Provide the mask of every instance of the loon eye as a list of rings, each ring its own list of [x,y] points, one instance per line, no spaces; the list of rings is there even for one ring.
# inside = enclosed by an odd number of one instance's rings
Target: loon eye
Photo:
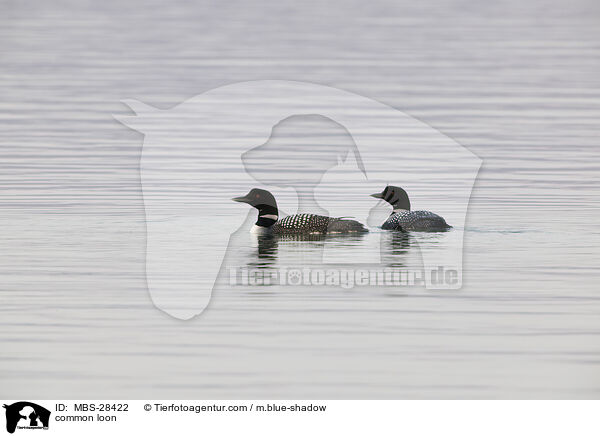
[[[255,194],[255,198],[259,199],[258,198],[261,196],[259,194]]]

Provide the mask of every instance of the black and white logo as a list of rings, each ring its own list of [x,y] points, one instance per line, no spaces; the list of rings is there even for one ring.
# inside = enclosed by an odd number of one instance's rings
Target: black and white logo
[[[6,410],[6,430],[10,433],[14,433],[16,429],[48,429],[50,416],[51,412],[45,408],[34,403],[25,401],[21,401],[8,405],[2,405]]]

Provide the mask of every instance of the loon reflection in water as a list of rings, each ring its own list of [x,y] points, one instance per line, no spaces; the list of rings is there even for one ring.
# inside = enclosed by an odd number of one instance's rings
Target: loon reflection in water
[[[359,242],[365,237],[366,233],[356,233],[352,234],[307,234],[285,235],[271,235],[249,234],[253,246],[256,247],[256,258],[250,260],[247,265],[252,267],[269,268],[274,267],[279,259],[280,253],[285,255],[289,254],[293,256],[298,265],[287,265],[293,267],[299,267],[309,264],[313,265],[322,263],[323,252],[327,243],[333,243],[336,248],[351,247],[356,247]]]
[[[244,233],[246,240],[245,246],[251,250],[245,252],[243,259],[239,257],[237,265],[243,265],[248,268],[274,272],[276,278],[278,273],[295,269],[309,268],[370,270],[385,269],[391,269],[397,271],[407,271],[421,268],[420,255],[421,249],[443,242],[446,237],[445,233],[414,234],[401,232],[387,232],[381,231],[368,234],[352,235],[290,235],[285,237],[269,235],[257,235]],[[331,244],[332,249],[341,249],[341,252],[351,253],[369,245],[377,244],[380,255],[376,262],[352,262],[353,255],[338,263],[332,262],[323,262],[323,255],[327,244]],[[276,279],[268,284],[276,284]]]

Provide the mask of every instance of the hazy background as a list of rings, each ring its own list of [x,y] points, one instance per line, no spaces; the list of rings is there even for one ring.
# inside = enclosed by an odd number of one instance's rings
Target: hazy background
[[[168,2],[57,2],[2,1],[0,19],[0,315],[0,393],[2,397],[41,398],[594,398],[600,396],[600,295],[598,291],[600,163],[600,6],[596,1],[398,2]],[[485,160],[470,205],[465,244],[464,288],[458,291],[311,288],[223,289],[217,292],[207,312],[189,322],[176,321],[153,307],[146,289],[144,270],[145,226],[138,167],[143,136],[119,124],[111,115],[129,112],[118,100],[132,97],[164,109],[220,85],[258,79],[300,80],[333,86],[373,98],[406,112],[456,140]],[[311,255],[314,245],[278,245],[278,257],[292,264]],[[435,186],[416,208],[436,210]],[[401,242],[400,255],[415,261],[411,241]],[[242,262],[253,263],[256,252],[241,250]],[[230,219],[240,221],[247,212],[242,206]]]

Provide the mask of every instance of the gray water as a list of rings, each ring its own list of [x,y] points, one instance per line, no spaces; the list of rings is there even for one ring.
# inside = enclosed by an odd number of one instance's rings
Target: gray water
[[[600,73],[600,7],[593,1],[408,2],[276,2],[250,6],[242,2],[215,3],[61,2],[5,2],[0,17],[0,209],[2,216],[0,262],[0,397],[34,398],[597,398],[600,394],[599,195]],[[296,80],[327,85],[364,95],[404,111],[465,146],[484,160],[472,195],[465,230],[463,286],[460,290],[310,287],[217,287],[207,311],[190,321],[177,320],[154,307],[147,290],[144,264],[146,229],[139,170],[143,136],[117,122],[112,114],[128,114],[120,100],[134,97],[164,110],[215,87],[242,81],[267,79]],[[260,254],[250,240],[242,241],[229,261],[242,265],[305,265],[319,248],[319,243],[284,241]],[[420,252],[444,244],[445,233],[388,244],[399,267],[418,265]],[[423,187],[416,199],[416,209],[452,210],[451,167],[436,186]],[[372,226],[369,236],[332,242],[343,256],[388,236]],[[350,188],[325,193],[331,201],[322,208],[342,209],[360,200]],[[251,223],[246,207],[231,205],[222,218],[233,224]],[[291,214],[293,191],[278,197]],[[403,156],[392,156],[401,172]]]

